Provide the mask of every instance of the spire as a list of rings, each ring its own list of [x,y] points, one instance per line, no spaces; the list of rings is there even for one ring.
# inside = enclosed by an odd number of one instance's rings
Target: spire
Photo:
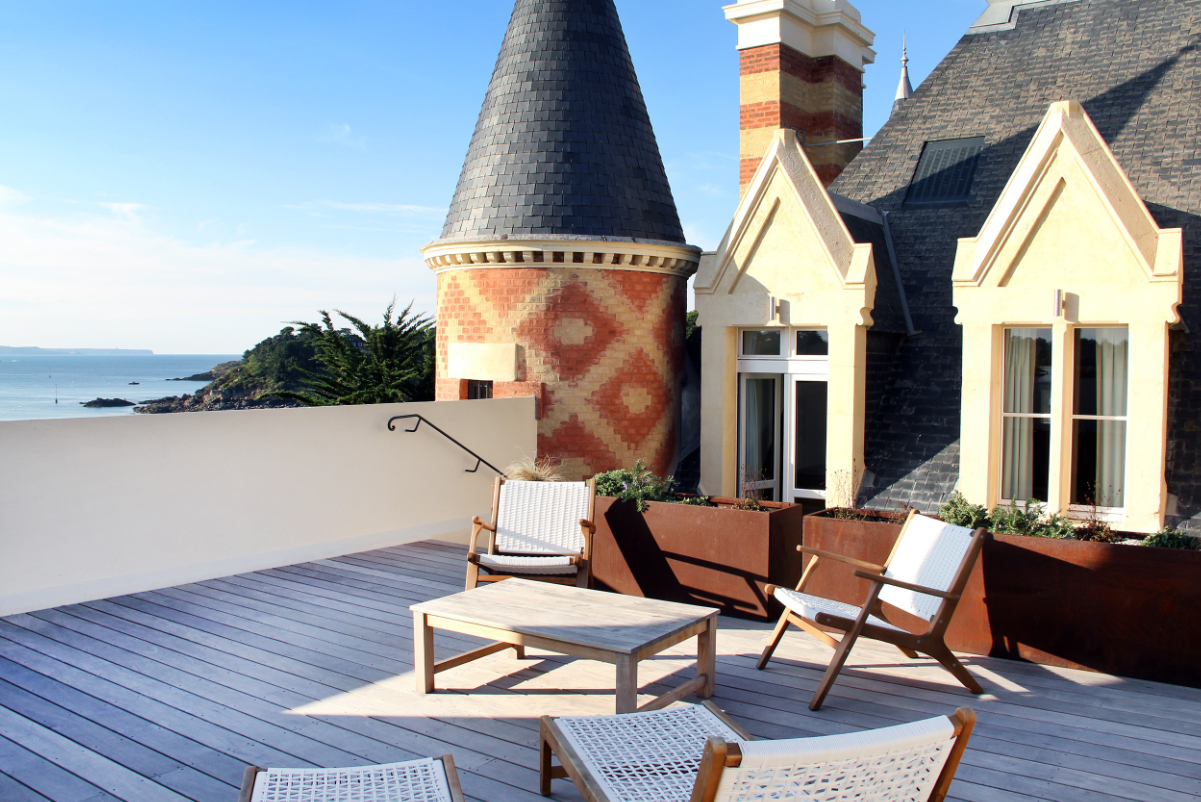
[[[613,0],[517,0],[443,230],[442,239],[570,236],[648,239],[680,243],[685,241],[663,164]]]
[[[909,60],[907,54],[907,35],[903,40],[903,53],[901,61],[902,66],[900,79],[893,107],[893,113],[895,113],[902,103],[912,96],[913,92],[913,88],[909,77],[908,66]]]

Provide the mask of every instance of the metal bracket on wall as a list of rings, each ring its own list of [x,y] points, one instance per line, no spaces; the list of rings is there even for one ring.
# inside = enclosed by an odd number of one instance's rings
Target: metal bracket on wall
[[[476,465],[470,469],[464,469],[468,473],[477,473],[481,465],[486,465],[499,475],[504,476],[503,472],[484,459],[433,423],[419,414],[412,415],[397,416],[390,419],[387,424],[388,431],[396,431],[395,421],[402,420],[415,419],[417,421],[411,429],[405,429],[405,433],[415,433],[423,422],[464,451],[477,460]]]

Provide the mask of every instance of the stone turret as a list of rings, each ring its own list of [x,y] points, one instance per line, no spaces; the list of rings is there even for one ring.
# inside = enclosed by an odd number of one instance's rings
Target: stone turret
[[[538,399],[540,455],[562,458],[568,477],[578,478],[643,459],[656,472],[667,471],[675,457],[683,367],[683,334],[687,278],[695,271],[701,251],[687,245],[613,0],[517,0],[441,237],[422,250],[438,279],[437,400],[534,395]]]

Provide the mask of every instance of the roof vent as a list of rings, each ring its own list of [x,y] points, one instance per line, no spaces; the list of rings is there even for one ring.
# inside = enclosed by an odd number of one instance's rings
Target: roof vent
[[[925,144],[917,169],[912,179],[906,199],[906,204],[942,203],[969,200],[972,181],[984,143],[984,137],[969,138],[929,142]]]

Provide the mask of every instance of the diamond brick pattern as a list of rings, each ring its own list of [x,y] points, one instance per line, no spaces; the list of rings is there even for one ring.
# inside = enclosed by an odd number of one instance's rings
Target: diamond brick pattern
[[[646,107],[612,0],[517,0],[444,228],[442,238],[503,236],[516,234],[598,236],[685,242]]]
[[[438,400],[460,399],[462,377],[447,376],[446,345],[452,342],[516,343],[521,347],[517,382],[497,384],[494,396],[533,395],[540,397],[539,454],[563,458],[568,478],[579,479],[642,459],[656,472],[665,473],[676,451],[678,397],[683,381],[683,329],[687,279],[675,274],[597,269],[495,267],[445,271],[439,274]]]
[[[966,35],[831,187],[832,191],[887,212],[915,328],[922,334],[893,343],[869,333],[869,348],[878,367],[868,364],[871,400],[865,437],[865,465],[876,481],[865,493],[873,505],[908,503],[930,512],[953,491],[958,476],[962,350],[962,332],[954,320],[951,279],[958,238],[977,235],[1051,103],[1067,99],[1081,102],[1160,226],[1184,228],[1184,301],[1179,310],[1192,334],[1174,333],[1170,358],[1167,480],[1169,492],[1178,495],[1184,526],[1201,532],[1201,377],[1201,350],[1196,342],[1201,326],[1201,48],[1201,4],[1191,0],[1077,0],[1020,9],[1015,30]],[[985,140],[969,201],[932,207],[905,205],[906,194],[926,141],[984,136]]]

